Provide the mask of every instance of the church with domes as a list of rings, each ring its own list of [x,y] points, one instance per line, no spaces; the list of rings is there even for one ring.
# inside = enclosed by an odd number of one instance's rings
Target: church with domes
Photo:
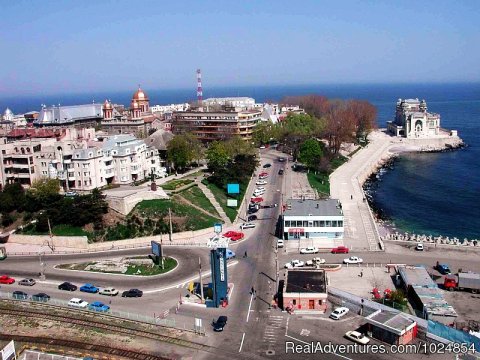
[[[132,97],[129,108],[125,108],[125,105],[112,104],[110,100],[105,100],[102,107],[103,114],[103,118],[101,121],[101,128],[109,134],[117,134],[128,133],[135,134],[137,137],[142,138],[147,136],[154,118],[150,109],[149,99],[147,94],[139,87]]]

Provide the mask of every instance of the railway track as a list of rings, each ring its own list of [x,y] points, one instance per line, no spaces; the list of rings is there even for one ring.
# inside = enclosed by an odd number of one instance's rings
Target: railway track
[[[60,348],[66,348],[80,350],[86,354],[89,353],[100,353],[108,356],[103,359],[118,359],[119,357],[123,358],[141,360],[168,360],[170,359],[158,355],[142,353],[135,351],[101,345],[86,343],[82,342],[48,338],[44,337],[39,337],[4,334],[0,334],[0,340],[8,341],[12,340],[27,344],[30,346],[34,345]]]
[[[72,324],[88,328],[106,330],[116,334],[120,334],[135,337],[142,337],[198,350],[207,351],[213,350],[210,346],[172,336],[157,333],[157,332],[141,329],[137,329],[120,324],[118,321],[107,323],[103,322],[91,317],[87,319],[76,316],[71,312],[67,314],[54,314],[37,311],[20,309],[8,309],[0,307],[0,315],[6,315],[14,317],[25,317],[33,319],[40,319],[51,320],[64,323]]]

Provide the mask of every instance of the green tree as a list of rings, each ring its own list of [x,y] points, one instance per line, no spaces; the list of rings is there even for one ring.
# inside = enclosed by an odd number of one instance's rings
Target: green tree
[[[254,129],[253,131],[252,138],[256,146],[259,146],[263,144],[267,144],[268,143],[270,139],[275,139],[275,133],[274,128],[275,128],[274,124],[273,124],[269,122],[262,122],[258,124],[257,124]]]
[[[226,166],[230,160],[230,156],[229,156],[225,142],[213,141],[209,146],[206,152],[206,158],[209,170],[214,172]]]
[[[17,183],[7,184],[4,189],[0,194],[0,212],[11,212],[15,210],[19,211],[23,211],[26,202],[25,191],[21,184]]]
[[[322,148],[319,142],[315,139],[306,139],[300,147],[299,156],[299,160],[306,165],[311,169],[316,168],[320,162],[321,158],[323,155]]]
[[[233,159],[239,155],[252,155],[256,153],[255,149],[250,142],[244,140],[238,136],[235,136],[224,142],[225,148],[230,158]]]
[[[34,181],[31,187],[27,192],[28,194],[33,196],[38,201],[43,205],[47,200],[57,196],[60,190],[60,185],[58,179],[50,179],[45,177]]]
[[[194,135],[188,133],[186,134],[181,134],[177,135],[168,143],[167,148],[167,158],[169,162],[173,164],[175,169],[183,169],[194,161],[200,160],[203,156],[203,148],[200,142]]]

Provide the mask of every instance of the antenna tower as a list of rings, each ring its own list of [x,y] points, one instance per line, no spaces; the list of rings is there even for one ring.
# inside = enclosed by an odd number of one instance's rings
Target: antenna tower
[[[197,98],[199,105],[202,105],[203,95],[201,77],[201,70],[199,69],[197,69]]]

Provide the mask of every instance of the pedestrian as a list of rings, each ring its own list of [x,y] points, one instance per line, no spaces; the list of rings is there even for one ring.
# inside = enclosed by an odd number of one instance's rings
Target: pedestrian
[[[254,287],[252,285],[251,290],[251,294],[253,295],[255,291]]]
[[[353,200],[353,195],[351,195],[351,200]]]
[[[360,277],[363,277],[363,270],[361,270]]]
[[[244,255],[245,259],[247,256],[248,258],[247,251],[245,251]]]

